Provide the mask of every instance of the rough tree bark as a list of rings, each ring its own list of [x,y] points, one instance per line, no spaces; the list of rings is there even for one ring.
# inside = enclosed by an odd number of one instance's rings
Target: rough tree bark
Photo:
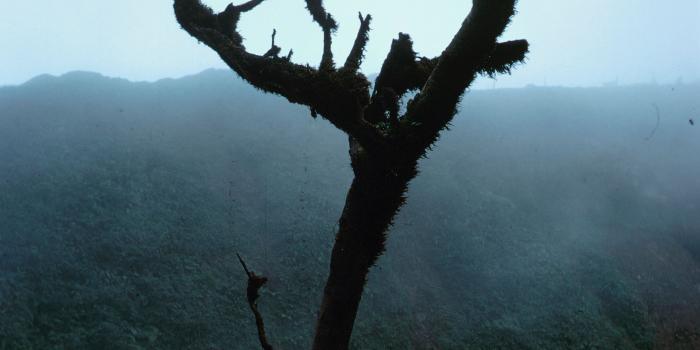
[[[417,175],[417,165],[452,119],[461,96],[479,74],[509,73],[513,65],[524,60],[529,47],[526,40],[497,42],[514,13],[516,0],[473,0],[472,9],[449,45],[438,58],[418,57],[409,36],[402,33],[393,42],[373,88],[368,80],[359,70],[369,36],[371,17],[359,15],[360,25],[354,45],[343,66],[336,67],[332,51],[332,36],[338,25],[319,0],[306,0],[307,9],[324,34],[323,53],[318,68],[293,63],[291,49],[288,55],[280,57],[281,48],[275,45],[273,32],[271,48],[263,56],[248,52],[236,27],[240,16],[261,4],[264,0],[252,0],[240,5],[230,5],[220,13],[214,12],[198,0],[174,0],[175,15],[182,28],[194,37],[216,51],[232,70],[258,89],[283,96],[291,102],[308,106],[313,117],[321,116],[348,135],[350,159],[355,176],[347,196],[331,256],[330,270],[319,312],[313,346],[315,350],[347,349],[358,308],[369,270],[384,251],[387,232],[397,212],[404,202],[408,183]],[[401,97],[410,92],[418,92],[408,103],[404,115],[399,115]]]

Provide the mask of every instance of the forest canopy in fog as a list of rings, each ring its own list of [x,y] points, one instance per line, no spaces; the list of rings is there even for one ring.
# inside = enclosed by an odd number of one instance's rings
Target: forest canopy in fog
[[[269,332],[280,349],[308,348],[328,261],[333,232],[352,173],[346,155],[346,137],[323,120],[309,119],[307,110],[270,95],[262,95],[226,71],[212,70],[181,79],[139,84],[80,71],[58,77],[40,76],[21,86],[0,88],[0,349],[218,349],[258,347],[255,326],[245,301],[245,277],[234,252],[240,252],[256,270],[270,277],[261,305]],[[465,97],[451,129],[421,163],[421,173],[409,188],[409,200],[395,222],[386,255],[379,260],[363,297],[351,347],[358,349],[431,349],[594,348],[639,349],[662,348],[692,349],[700,346],[700,175],[700,130],[688,122],[698,111],[699,84],[569,88],[540,87],[473,91]]]

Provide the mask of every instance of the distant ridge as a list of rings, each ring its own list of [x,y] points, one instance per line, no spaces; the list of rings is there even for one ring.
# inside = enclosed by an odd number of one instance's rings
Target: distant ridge
[[[156,85],[168,85],[182,81],[199,83],[226,82],[248,86],[248,84],[243,82],[241,78],[228,69],[210,68],[199,72],[178,77],[169,77],[151,81],[130,80],[125,78],[108,76],[97,72],[77,70],[58,75],[48,74],[41,74],[36,76],[21,84],[0,86],[0,89],[21,87],[26,86],[40,86],[61,83],[79,84],[84,83],[94,83],[98,82],[106,83]],[[700,86],[700,81],[695,82],[660,84],[645,83],[623,84],[617,85],[603,84],[596,86],[577,87],[575,86],[549,86],[530,84],[526,86],[513,88],[497,88],[493,89],[487,88],[471,90],[475,91],[504,90],[537,89],[617,89],[629,87],[651,87],[662,88],[666,87],[670,88],[678,86]],[[377,73],[371,73],[366,75],[372,83],[377,77]]]
[[[59,81],[70,82],[86,82],[99,80],[110,81],[131,82],[126,79],[114,77],[109,77],[96,72],[86,71],[72,71],[58,76],[49,74],[43,74],[35,77],[18,86],[38,85],[39,84],[54,83]]]

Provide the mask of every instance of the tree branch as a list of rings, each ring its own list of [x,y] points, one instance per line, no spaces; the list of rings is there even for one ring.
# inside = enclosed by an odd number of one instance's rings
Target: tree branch
[[[489,70],[485,68],[485,62],[496,62],[495,58],[489,61],[489,57],[496,51],[496,40],[504,31],[515,11],[516,0],[473,0],[473,5],[469,14],[447,48],[442,54],[420,92],[409,107],[401,123],[411,129],[411,137],[407,145],[416,153],[422,154],[437,138],[441,130],[446,127],[453,117],[459,100],[465,89],[471,85],[477,74],[483,71],[488,74]],[[516,50],[506,49],[507,57],[514,58]],[[503,67],[505,66],[496,64],[487,66],[494,72],[493,67]],[[523,48],[522,42],[515,46]]]
[[[267,278],[262,276],[257,276],[253,271],[249,271],[244,261],[238,253],[237,254],[238,258],[248,278],[247,291],[247,299],[249,306],[255,317],[259,340],[261,345],[264,350],[274,350],[267,339],[262,316],[257,307],[257,300],[259,297],[259,289],[267,282]]]
[[[383,64],[375,83],[375,94],[385,88],[391,88],[397,95],[401,96],[415,85],[420,76],[416,76],[418,69],[416,62],[416,53],[413,49],[413,43],[409,35],[400,32],[398,39],[393,40],[390,50]]]
[[[357,72],[364,58],[364,52],[369,39],[370,25],[372,18],[369,14],[363,18],[362,13],[359,13],[360,26],[354,43],[343,67],[345,69],[352,72]]]
[[[479,71],[479,73],[488,75],[490,77],[494,77],[496,73],[506,74],[510,74],[513,66],[524,61],[529,50],[529,43],[525,40],[515,40],[499,43],[497,44],[492,52],[484,61]]]
[[[324,43],[322,59],[319,68],[322,71],[330,71],[335,69],[334,65],[332,49],[332,34],[337,28],[337,24],[331,15],[327,13],[323,5],[323,0],[306,0],[307,8],[312,16],[313,20],[319,24],[323,31],[324,35]]]
[[[264,1],[265,0],[251,0],[247,2],[243,4],[236,6],[236,8],[241,12],[245,12],[249,11],[253,9]]]
[[[277,58],[278,52],[270,52],[264,57],[247,52],[242,44],[242,38],[236,29],[241,12],[249,10],[260,4],[262,0],[251,1],[239,6],[229,5],[223,12],[216,14],[198,0],[174,0],[174,7],[177,20],[188,33],[216,51],[225,63],[240,76],[258,89],[283,96],[291,102],[308,106],[341,130],[356,138],[367,148],[384,143],[382,133],[372,125],[363,121],[361,111],[369,102],[369,83],[364,76],[357,74],[342,74],[332,71],[320,71],[308,66],[295,64],[284,58]],[[331,16],[325,13],[320,1],[308,0],[309,8],[315,20],[321,17],[320,24],[329,31],[337,27]],[[272,49],[276,48],[273,42]]]
[[[398,113],[398,102],[403,95],[419,83],[418,81],[429,74],[429,72],[421,73],[420,71],[423,66],[416,61],[416,54],[413,49],[413,43],[409,35],[400,32],[398,39],[394,39],[389,52],[376,79],[371,102],[365,113],[365,118],[369,121],[375,123],[386,120],[391,117],[393,119],[392,113]],[[432,66],[427,68],[432,70]]]
[[[409,91],[418,90],[422,88],[439,62],[440,57],[430,59],[425,57],[417,58],[413,48],[413,43],[408,35],[400,33],[399,38],[394,40],[390,51],[384,62],[379,75],[375,84],[375,93],[385,88],[390,88],[400,97]],[[492,76],[498,73],[509,73],[513,65],[524,60],[528,50],[528,42],[524,40],[516,40],[496,44],[493,50],[477,68],[477,73]]]
[[[230,4],[220,13],[216,17],[219,30],[232,40],[238,45],[242,45],[242,37],[237,32],[236,28],[240,17],[240,13],[250,11],[264,1],[262,0],[252,0],[248,2],[238,6]],[[190,4],[191,10],[199,12],[200,19],[204,20],[209,15],[205,9],[198,9],[195,3]]]

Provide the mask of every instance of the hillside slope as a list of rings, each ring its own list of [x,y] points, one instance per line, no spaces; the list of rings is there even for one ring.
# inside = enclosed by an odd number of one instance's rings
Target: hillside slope
[[[226,71],[207,71],[195,76],[152,83],[135,83],[84,72],[39,77],[21,86],[0,88],[0,349],[256,349],[255,326],[244,299],[245,279],[234,253],[241,252],[253,269],[271,278],[260,302],[273,342],[284,350],[308,348],[327,267],[334,229],[351,176],[344,136],[324,121],[311,119],[307,110],[253,90]],[[700,130],[687,122],[698,109],[699,84],[578,89],[549,88],[473,91],[462,101],[462,113],[425,161],[391,233],[388,250],[371,275],[354,333],[353,347],[359,349],[700,349]],[[658,128],[654,105],[659,106]]]

